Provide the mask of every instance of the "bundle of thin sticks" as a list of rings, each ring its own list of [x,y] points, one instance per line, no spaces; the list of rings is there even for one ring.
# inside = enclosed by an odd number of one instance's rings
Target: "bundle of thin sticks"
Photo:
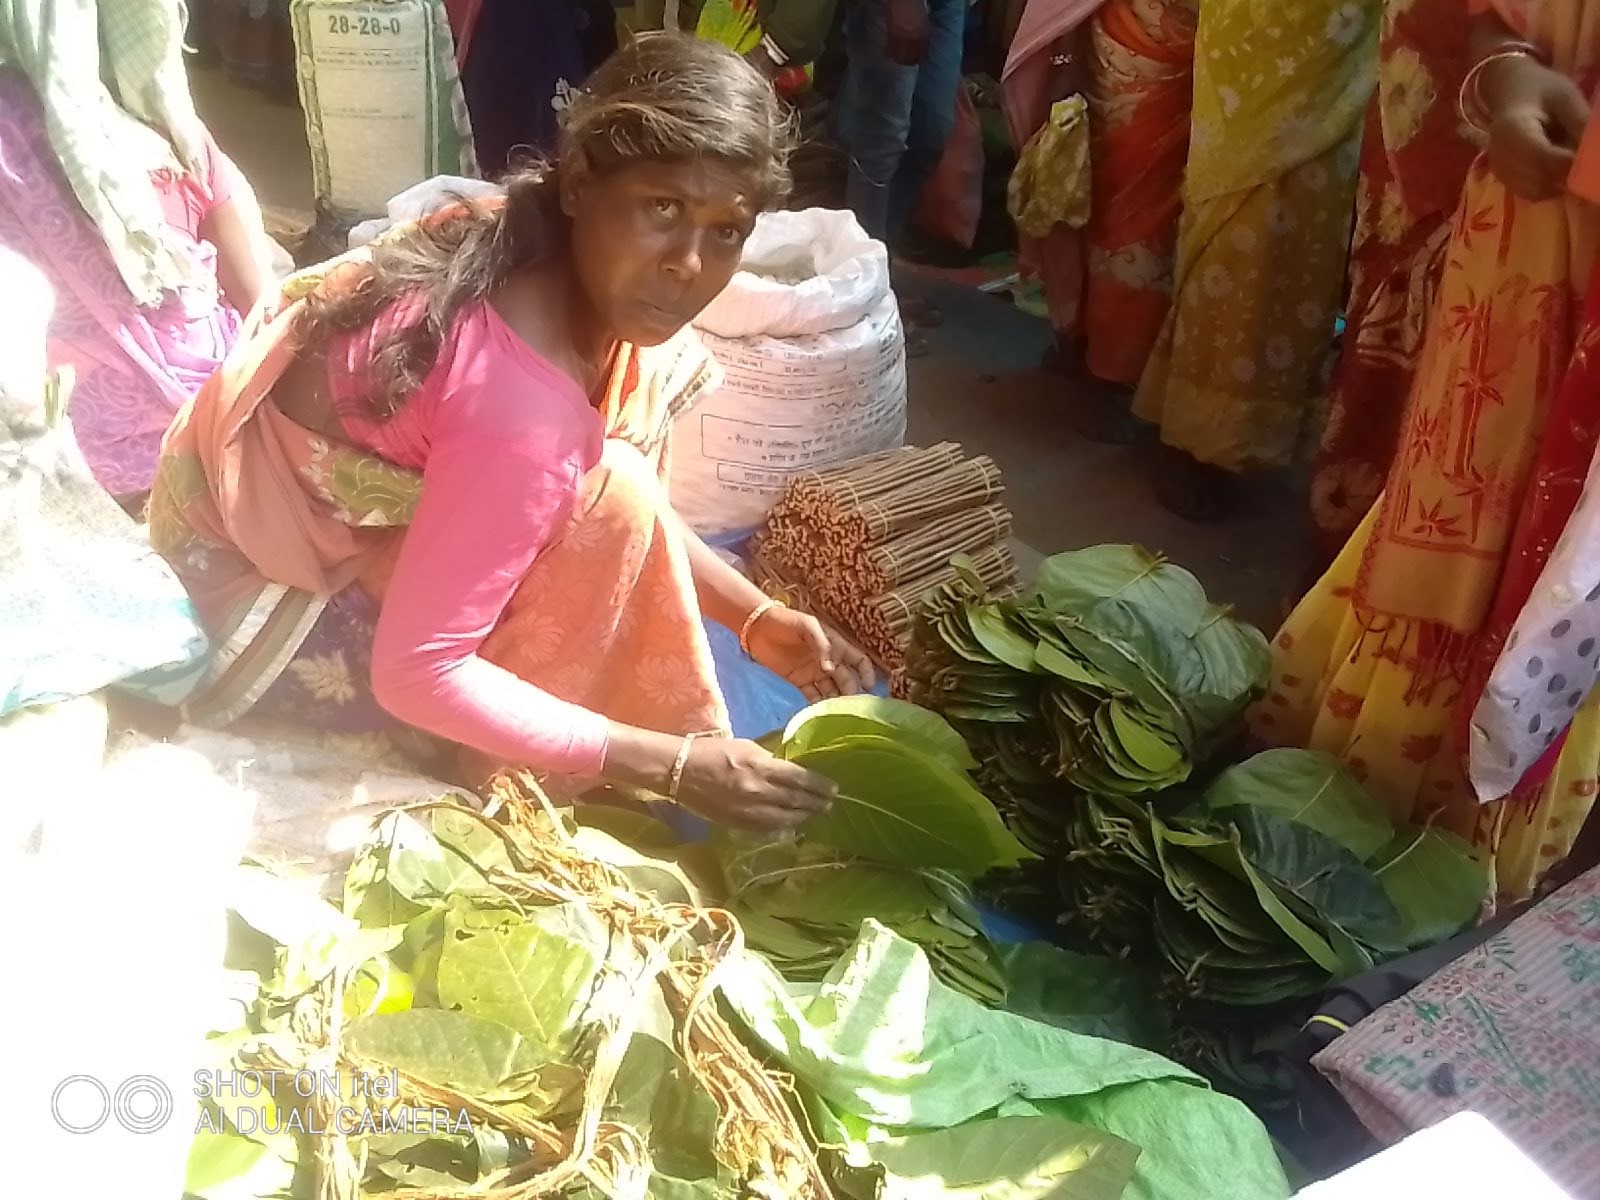
[[[913,618],[924,594],[957,578],[953,561],[962,557],[987,586],[1001,592],[1016,583],[1016,569],[1008,547],[1011,519],[1001,500],[1004,491],[999,470],[988,456],[964,457],[958,444],[944,443],[928,448],[906,447],[869,456],[828,471],[807,473],[794,479],[754,544],[756,581],[778,599],[822,617],[856,639],[877,661],[892,671],[902,666]]]

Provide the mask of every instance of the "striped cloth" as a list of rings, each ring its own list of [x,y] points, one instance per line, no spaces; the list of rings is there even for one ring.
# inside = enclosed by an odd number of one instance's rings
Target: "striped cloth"
[[[204,133],[190,96],[182,56],[182,39],[187,16],[183,0],[0,0],[0,63],[17,68],[29,78],[45,107],[50,141],[77,198],[101,232],[120,273],[138,303],[155,306],[168,293],[187,285],[210,287],[168,229],[140,147],[148,145],[150,134],[140,121],[164,133],[190,169],[201,160]]]
[[[1594,869],[1531,908],[1500,932],[1336,1039],[1312,1060],[1317,1069],[1332,1082],[1363,1124],[1379,1139],[1392,1143],[1464,1110],[1481,1113],[1575,1198],[1600,1196],[1600,870]]]

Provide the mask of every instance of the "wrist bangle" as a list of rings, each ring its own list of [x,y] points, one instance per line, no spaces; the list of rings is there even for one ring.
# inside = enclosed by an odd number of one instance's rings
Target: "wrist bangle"
[[[1495,63],[1522,58],[1532,59],[1537,62],[1543,62],[1543,57],[1537,47],[1525,42],[1514,42],[1505,45],[1486,55],[1474,64],[1463,79],[1458,98],[1458,111],[1464,122],[1475,132],[1481,136],[1487,136],[1489,129],[1484,113],[1484,107],[1480,91],[1482,75],[1486,68]]]
[[[775,65],[781,67],[789,65],[789,57],[777,45],[772,39],[770,35],[763,34],[760,44],[764,51]]]
[[[695,735],[691,734],[684,737],[669,774],[667,796],[670,801],[677,802],[684,772],[695,740]]]
[[[768,598],[755,608],[746,619],[739,634],[739,644],[742,651],[748,656],[750,655],[749,638],[756,625],[767,615],[774,610],[783,606],[779,600]]]

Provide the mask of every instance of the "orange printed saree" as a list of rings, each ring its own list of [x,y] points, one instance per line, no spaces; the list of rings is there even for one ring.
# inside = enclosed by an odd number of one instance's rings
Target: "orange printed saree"
[[[1091,113],[1093,211],[1088,228],[1089,253],[1083,318],[1088,370],[1098,379],[1129,386],[1137,385],[1169,310],[1189,135],[1197,14],[1195,0],[1109,0],[1091,24],[1087,95]]]
[[[186,706],[190,721],[217,726],[245,716],[329,732],[408,739],[376,705],[370,687],[370,650],[388,576],[421,490],[421,475],[290,419],[273,404],[272,389],[294,356],[298,299],[255,323],[225,366],[181,414],[167,435],[150,510],[151,541],[186,582],[218,649],[205,680]],[[715,381],[715,366],[691,334],[654,349],[621,346],[599,407],[607,435],[599,466],[589,474],[563,532],[537,559],[480,653],[556,697],[628,724],[674,733],[727,731],[728,717],[718,688],[681,533],[670,514],[662,485],[671,420]],[[311,288],[344,286],[362,271],[359,259],[299,282],[291,297]]]

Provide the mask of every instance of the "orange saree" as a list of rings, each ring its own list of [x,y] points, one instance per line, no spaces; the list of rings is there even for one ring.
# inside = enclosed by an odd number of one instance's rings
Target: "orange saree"
[[[151,541],[185,580],[218,649],[206,679],[187,705],[190,721],[215,726],[248,716],[336,733],[406,735],[372,700],[369,653],[390,570],[421,491],[421,475],[288,419],[272,402],[272,389],[295,355],[294,330],[301,307],[297,298],[254,324],[224,367],[180,414],[165,441],[150,511]],[[690,334],[656,348],[620,347],[605,393],[595,403],[606,428],[605,447],[562,532],[538,557],[479,653],[556,697],[625,723],[671,733],[725,732],[728,727],[679,527],[672,521],[662,484],[671,420],[715,381],[715,366]],[[302,281],[289,294],[341,285],[362,267],[358,259]]]

